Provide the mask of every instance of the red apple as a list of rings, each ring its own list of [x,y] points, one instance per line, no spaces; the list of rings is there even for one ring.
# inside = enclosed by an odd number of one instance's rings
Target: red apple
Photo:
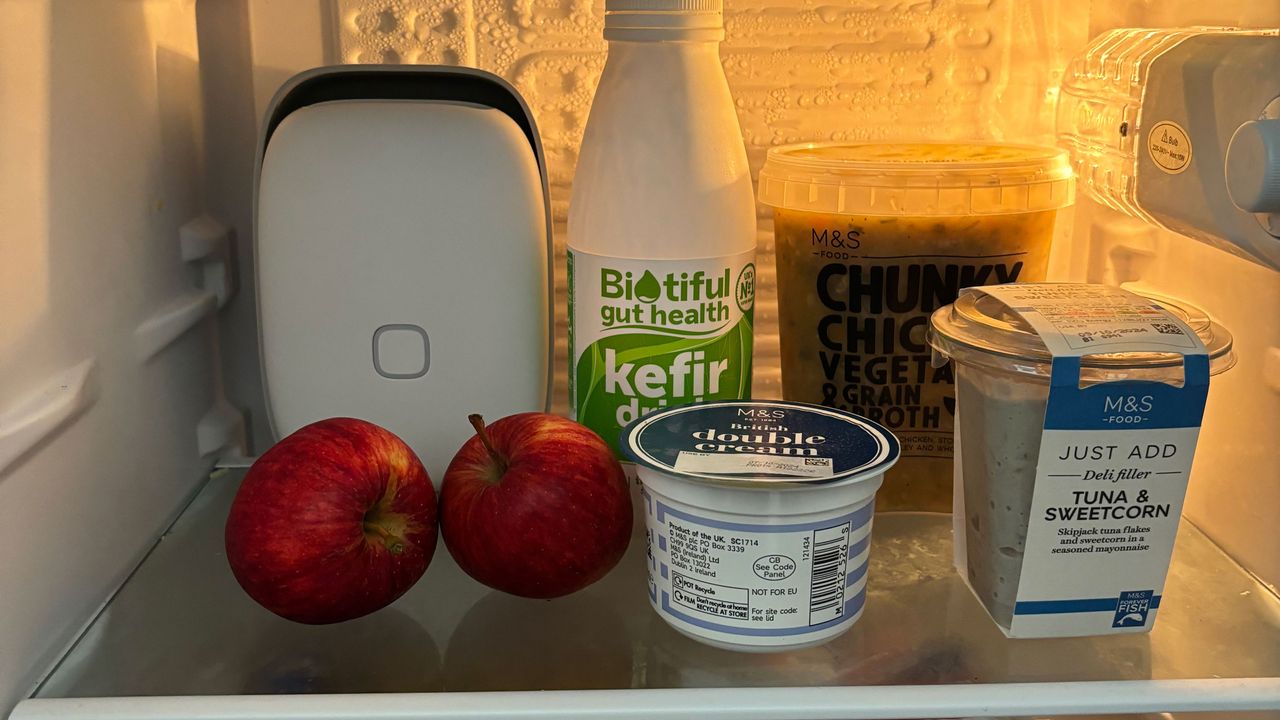
[[[280,616],[302,623],[325,624],[357,618],[386,606],[407,591],[425,572],[437,543],[436,495],[427,472],[409,447],[394,434],[372,423],[350,418],[333,418],[305,426],[273,446],[252,465],[234,499],[225,530],[226,555],[237,581],[254,600]]]
[[[595,582],[615,566],[628,546],[632,528],[631,490],[619,462],[601,438],[586,427],[565,418],[543,413],[523,413],[504,418],[486,427],[480,415],[469,416],[478,433],[461,448],[446,471],[441,489],[441,527],[446,545],[459,566],[474,579],[493,588],[523,597],[548,598],[569,594]]]

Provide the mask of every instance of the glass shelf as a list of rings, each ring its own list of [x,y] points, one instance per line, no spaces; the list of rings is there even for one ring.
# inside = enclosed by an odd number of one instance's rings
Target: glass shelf
[[[607,579],[575,595],[552,601],[524,600],[488,590],[459,571],[442,542],[424,579],[390,608],[348,623],[314,628],[285,621],[256,606],[235,583],[223,553],[223,525],[243,469],[216,473],[40,688],[35,698],[350,693],[410,693],[657,688],[836,688],[874,686],[942,686],[973,694],[975,684],[1266,678],[1280,677],[1280,600],[1234,563],[1190,523],[1183,521],[1157,626],[1151,634],[1047,640],[1006,640],[952,570],[949,516],[928,514],[882,514],[875,521],[868,599],[864,616],[847,634],[823,646],[785,654],[740,654],[703,646],[669,629],[647,605],[640,541]],[[1120,695],[1181,684],[1117,683]],[[1274,692],[1280,709],[1280,682],[1243,686],[1243,694]],[[1218,684],[1205,691],[1207,709],[1214,693],[1229,692]]]

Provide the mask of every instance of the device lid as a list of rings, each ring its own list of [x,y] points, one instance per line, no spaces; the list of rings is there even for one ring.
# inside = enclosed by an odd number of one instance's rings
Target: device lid
[[[762,203],[783,209],[844,214],[891,216],[938,216],[1004,214],[1057,209],[1070,205],[1074,198],[1074,181],[1066,151],[1057,148],[975,141],[963,143],[807,143],[770,148],[759,178],[759,198]]]
[[[478,412],[492,417],[550,408],[553,338],[550,214],[544,156],[533,118],[515,89],[497,76],[468,68],[416,66],[342,66],[310,70],[290,80],[271,102],[261,131],[255,194],[255,250],[261,359],[269,420],[278,438],[322,417],[354,416],[379,424],[400,436],[413,448],[438,483],[451,458],[472,433],[466,416]]]

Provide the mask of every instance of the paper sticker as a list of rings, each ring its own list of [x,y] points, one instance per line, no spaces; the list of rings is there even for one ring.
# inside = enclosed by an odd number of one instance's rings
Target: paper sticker
[[[1189,136],[1181,126],[1171,121],[1162,121],[1153,126],[1147,137],[1147,148],[1153,163],[1161,170],[1169,174],[1179,174],[1189,166],[1192,158],[1192,144]]]
[[[1040,335],[1051,355],[1055,357],[1127,352],[1157,352],[1163,350],[1185,354],[1205,353],[1204,345],[1194,331],[1181,320],[1149,299],[1116,287],[1094,284],[1062,283],[1029,283],[975,288],[965,291],[983,293],[997,298],[1028,323]]]
[[[833,462],[831,457],[770,457],[752,454],[720,454],[690,451],[680,451],[675,464],[675,469],[680,472],[695,473],[767,475],[781,475],[788,478],[806,477],[813,478],[830,478],[833,473]]]

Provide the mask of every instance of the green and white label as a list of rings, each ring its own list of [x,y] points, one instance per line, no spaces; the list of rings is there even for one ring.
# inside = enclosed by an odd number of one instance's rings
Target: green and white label
[[[728,256],[684,260],[643,260],[600,255],[568,249],[569,322],[569,394],[575,418],[595,431],[618,453],[619,431],[629,422],[662,408],[705,400],[748,398],[750,394],[755,288],[754,249]]]

